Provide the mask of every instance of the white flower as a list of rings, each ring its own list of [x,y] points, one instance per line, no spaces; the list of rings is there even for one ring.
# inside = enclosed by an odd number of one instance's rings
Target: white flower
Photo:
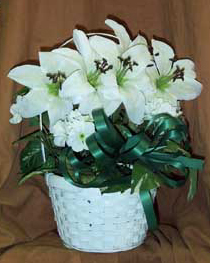
[[[86,140],[88,136],[95,132],[95,127],[92,119],[88,116],[81,115],[81,113],[77,110],[73,110],[70,114],[66,116],[65,120],[59,120],[51,129],[51,133],[53,134],[54,138],[54,144],[57,146],[61,147],[65,147],[66,144],[70,147],[75,151],[77,152],[81,151],[85,149],[87,150]]]
[[[150,84],[153,88],[155,93],[156,91],[159,95],[157,96],[163,96],[168,97],[168,100],[190,100],[194,99],[201,94],[202,85],[195,79],[196,75],[194,69],[194,64],[191,60],[187,59],[174,60],[174,52],[172,48],[168,45],[160,41],[152,40],[154,62],[147,67],[146,71],[150,79]]]
[[[52,126],[50,130],[54,137],[54,144],[57,146],[61,147],[65,147],[66,143],[66,142],[68,139],[68,133],[67,129],[66,124],[64,121],[60,120],[58,121]]]
[[[113,69],[116,78],[119,98],[115,101],[119,102],[115,104],[115,108],[113,110],[117,109],[121,103],[123,103],[129,118],[133,123],[140,124],[144,115],[145,107],[145,101],[144,92],[147,92],[146,88],[149,80],[148,76],[145,73],[146,66],[150,63],[152,58],[148,49],[146,39],[138,35],[136,39],[132,42],[128,34],[123,26],[112,20],[106,20],[106,24],[112,27],[119,39],[119,44],[117,44],[113,41],[99,36],[95,36],[90,38],[90,45],[103,57],[107,60],[109,64],[113,65]]]
[[[72,129],[71,130],[68,137],[67,144],[68,146],[72,147],[73,151],[79,152],[85,149],[86,150],[88,150],[88,148],[86,144],[86,140],[90,135],[94,133],[95,129],[94,124],[90,122],[81,122]]]
[[[158,97],[158,94],[151,94],[151,95],[147,97],[147,99],[145,107],[145,114],[144,119],[149,119],[153,116],[157,114],[163,113],[167,113],[175,117],[179,116],[182,113],[180,108],[179,101],[175,100],[168,100],[162,97]]]
[[[76,60],[70,59],[66,56],[64,56],[66,50],[59,50],[57,49],[51,52],[40,52],[39,54],[40,66],[32,65],[27,65],[19,66],[13,69],[9,72],[8,77],[23,85],[24,85],[30,89],[30,91],[20,99],[17,100],[16,104],[13,104],[11,110],[12,114],[14,112],[14,108],[18,108],[18,113],[21,117],[28,118],[33,117],[47,111],[49,116],[50,121],[50,125],[52,125],[59,119],[65,116],[72,108],[72,102],[68,99],[64,99],[59,96],[59,91],[62,85],[66,79],[74,70],[78,68],[78,63]],[[73,57],[76,56],[74,52],[72,51]]]
[[[62,97],[72,98],[74,104],[79,104],[79,110],[84,114],[90,114],[92,110],[96,108],[103,107],[106,113],[109,115],[113,113],[113,108],[116,109],[116,104],[119,105],[118,98],[119,98],[115,76],[111,70],[112,66],[108,64],[106,60],[102,57],[91,47],[88,39],[84,32],[75,29],[73,32],[73,38],[77,48],[81,55],[80,65],[80,69],[71,74],[63,84],[62,89],[60,93]]]

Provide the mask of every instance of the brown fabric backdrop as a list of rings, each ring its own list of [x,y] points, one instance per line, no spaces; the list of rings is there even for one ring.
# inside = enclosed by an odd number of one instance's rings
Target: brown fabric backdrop
[[[210,177],[209,173],[210,167],[210,142],[209,138],[210,128],[210,106],[208,102],[210,98],[210,50],[210,0],[204,0],[86,0],[1,0],[0,33],[0,124],[0,256],[0,263],[33,263],[37,262],[56,263],[66,262],[81,263],[97,263],[101,262],[112,263],[145,263],[173,263],[210,263],[210,210],[209,203]],[[51,47],[55,44],[60,43],[71,36],[73,29],[77,26],[83,26],[89,30],[105,29],[104,20],[109,14],[125,21],[134,35],[140,30],[150,38],[154,35],[168,40],[176,49],[179,57],[188,56],[193,58],[197,66],[198,78],[204,85],[204,90],[199,99],[184,104],[185,113],[189,121],[193,146],[196,153],[206,156],[206,168],[199,181],[199,191],[192,203],[186,203],[187,186],[181,189],[173,190],[162,188],[158,193],[158,202],[160,217],[160,228],[153,234],[148,234],[145,244],[131,251],[112,254],[92,254],[64,249],[55,231],[56,227],[46,187],[42,178],[32,179],[21,187],[17,186],[18,174],[18,155],[21,149],[10,144],[27,130],[21,125],[9,125],[9,107],[11,103],[13,94],[18,87],[6,77],[10,68],[24,61],[37,59],[37,52],[42,48]]]

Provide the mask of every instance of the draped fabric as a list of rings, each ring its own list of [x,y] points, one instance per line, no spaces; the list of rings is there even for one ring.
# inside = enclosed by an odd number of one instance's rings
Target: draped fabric
[[[101,262],[112,263],[160,263],[208,263],[210,258],[210,205],[209,201],[210,179],[210,142],[209,138],[210,128],[210,105],[207,101],[210,97],[210,63],[210,16],[210,2],[206,0],[102,0],[58,0],[1,0],[0,5],[0,124],[0,263],[33,263],[37,262],[56,263],[66,262],[77,263],[97,263]],[[188,185],[178,189],[173,190],[163,187],[158,191],[157,204],[159,211],[160,227],[153,234],[149,233],[145,242],[142,246],[130,251],[111,254],[98,254],[84,253],[64,248],[57,234],[51,205],[43,178],[39,177],[30,180],[20,187],[17,186],[19,168],[18,164],[21,147],[10,143],[28,131],[27,125],[11,125],[8,121],[10,117],[9,109],[13,96],[18,86],[6,77],[9,70],[17,64],[36,61],[39,50],[49,50],[70,37],[75,27],[88,30],[107,30],[103,21],[108,17],[117,19],[129,27],[131,35],[135,35],[139,31],[146,34],[148,38],[154,37],[161,39],[165,39],[175,47],[178,57],[191,57],[195,62],[199,80],[203,83],[204,87],[202,94],[197,100],[183,103],[184,112],[189,122],[192,145],[195,153],[206,157],[206,164],[204,172],[200,174],[198,192],[192,203],[186,201]]]

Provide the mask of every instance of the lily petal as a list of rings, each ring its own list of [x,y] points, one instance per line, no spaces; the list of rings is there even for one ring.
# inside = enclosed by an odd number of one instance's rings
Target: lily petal
[[[121,98],[124,105],[129,118],[132,122],[136,124],[140,124],[142,121],[144,115],[145,107],[145,99],[142,93],[132,86],[127,86],[120,89]]]
[[[192,100],[199,96],[201,92],[202,88],[202,84],[196,80],[191,78],[185,78],[185,80],[183,81],[179,79],[172,83],[168,92],[169,92],[175,96],[176,96],[178,100]]]
[[[61,55],[65,56],[72,60],[76,61],[80,67],[84,70],[85,70],[85,66],[84,61],[82,57],[79,53],[79,52],[73,49],[69,48],[66,48],[62,47],[64,48],[59,48],[52,50],[52,52],[57,53]]]
[[[142,36],[138,34],[136,38],[131,42],[130,47],[135,45],[139,44],[147,46],[147,40]]]
[[[24,96],[22,98],[18,103],[20,115],[24,118],[28,118],[36,116],[48,110],[48,100],[49,96],[47,93],[47,89],[46,91],[42,90],[32,90]]]
[[[154,78],[154,75],[151,79],[149,75],[145,74],[145,71],[141,71],[139,74],[134,77],[130,77],[128,82],[131,84],[137,89],[142,92],[146,95],[154,93],[156,91],[154,83],[152,78]],[[126,86],[126,81],[125,84]]]
[[[48,113],[50,122],[50,126],[52,126],[60,119],[64,119],[67,114],[69,114],[73,107],[71,101],[66,99],[62,99],[58,97],[55,97],[50,100],[48,108]]]
[[[100,79],[101,86],[106,88],[107,86],[107,89],[116,91],[117,89],[118,91],[118,86],[115,74],[113,72],[109,72],[105,74],[101,74]],[[113,95],[113,94],[109,96],[108,93],[110,92],[106,92],[104,88],[104,93],[105,91],[110,98],[111,99]],[[100,91],[101,89],[101,87],[100,87],[96,90]]]
[[[62,85],[62,88],[60,92],[60,96],[62,97],[69,98],[69,97],[75,99],[78,97],[81,97],[86,96],[90,93],[94,91],[94,88],[90,85],[84,72],[80,70],[77,70],[66,79]]]
[[[10,118],[9,122],[12,124],[16,124],[21,122],[22,121],[21,110],[20,103],[22,99],[22,96],[17,96],[16,103],[12,104],[10,108],[10,112],[13,116],[14,117]]]
[[[79,111],[83,114],[91,114],[93,109],[100,108],[103,106],[101,101],[97,92],[95,92],[97,91],[93,92],[82,98],[82,100],[80,102]]]
[[[132,71],[130,70],[126,73],[126,77],[130,78],[131,77],[136,77],[141,71],[145,70],[148,64],[151,64],[152,57],[149,51],[148,50],[147,46],[139,44],[131,47],[123,53],[122,57],[124,58],[131,57],[131,60],[137,62],[138,65],[134,65]]]
[[[107,59],[109,65],[113,65],[114,68],[117,68],[119,64],[119,58],[118,60],[119,52],[117,46],[117,44],[113,41],[107,38],[99,36],[92,36],[94,37],[90,37],[89,42],[90,40],[90,45],[94,48],[101,57]]]
[[[156,81],[160,76],[155,65],[153,64],[150,65],[152,66],[147,66],[146,69],[146,73],[149,78],[150,78],[151,83],[155,88],[155,83]]]
[[[20,66],[16,67],[9,72],[8,77],[13,80],[29,88],[34,89],[45,89],[46,87],[45,83],[49,82],[48,81],[48,79],[43,72],[42,72],[40,67],[35,65],[22,65],[24,66]]]
[[[109,116],[115,112],[115,111],[120,105],[122,101],[121,98],[118,88],[112,87],[103,86],[98,89],[98,94],[100,98],[100,100],[107,115]]]
[[[120,43],[120,51],[122,52],[126,50],[129,46],[131,42],[129,35],[124,27],[115,21],[110,19],[106,19],[105,22],[105,24],[112,28],[115,34],[118,38]]]
[[[118,108],[121,103],[121,99],[118,87],[116,80],[116,76],[112,73],[105,73],[107,74],[102,74],[100,79],[101,83],[101,84],[97,89],[98,94],[103,105],[103,107],[107,115],[109,116]]]
[[[195,67],[194,62],[192,60],[188,59],[181,59],[174,62],[173,67],[175,70],[177,66],[181,69],[184,68],[184,78],[186,77],[195,79],[196,78]]]
[[[121,103],[122,103],[120,97],[119,99],[111,100],[107,99],[104,97],[101,98],[101,102],[102,102],[105,113],[109,116],[111,115],[117,110]]]
[[[39,52],[39,58],[42,71],[46,74],[49,73],[58,73],[58,71],[65,74],[67,78],[74,70],[81,68],[80,64],[78,64],[78,62],[71,59],[65,56],[59,54],[55,52]]]
[[[73,32],[73,39],[76,46],[78,50],[82,56],[85,62],[87,70],[90,71],[95,69],[95,66],[94,61],[99,58],[99,57],[95,51],[91,48],[89,41],[86,35],[83,31],[76,29],[74,29]]]
[[[172,63],[171,59],[175,58],[174,57],[174,52],[172,48],[164,42],[156,40],[153,39],[152,42],[153,52],[155,61],[158,69],[160,73],[160,75],[167,75],[171,69],[172,65]]]

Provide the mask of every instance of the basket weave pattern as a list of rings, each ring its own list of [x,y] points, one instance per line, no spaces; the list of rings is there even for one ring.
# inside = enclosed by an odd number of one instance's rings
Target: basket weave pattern
[[[138,193],[131,194],[129,189],[122,194],[118,192],[101,195],[100,190],[95,188],[80,188],[72,185],[67,182],[62,177],[51,174],[46,174],[46,180],[49,190],[59,234],[65,246],[69,248],[74,248],[78,250],[90,252],[114,252],[128,250],[138,246],[144,241],[148,227],[144,211]],[[153,196],[157,193],[156,192],[153,192]]]

